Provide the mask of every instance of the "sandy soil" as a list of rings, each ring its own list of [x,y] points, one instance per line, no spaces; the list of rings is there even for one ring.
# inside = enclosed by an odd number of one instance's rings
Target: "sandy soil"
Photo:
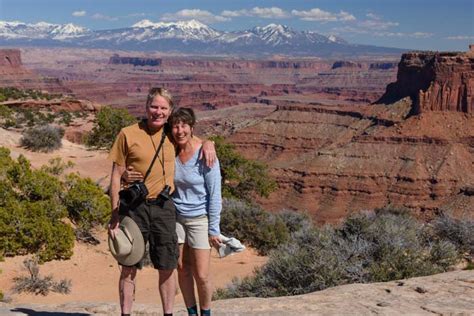
[[[0,290],[12,299],[12,303],[35,303],[54,304],[70,302],[118,302],[118,292],[117,288],[119,273],[119,268],[113,257],[109,253],[106,240],[106,230],[97,232],[97,236],[101,243],[97,247],[80,243],[75,245],[73,257],[69,260],[49,262],[40,267],[40,276],[52,275],[56,281],[65,278],[72,280],[72,292],[67,295],[51,293],[47,297],[24,294],[11,294],[11,289],[14,277],[28,274],[23,265],[26,256],[18,256],[11,258],[6,258],[4,262],[0,262]],[[52,153],[36,153],[23,149],[18,146],[21,135],[15,132],[5,130],[0,128],[0,145],[11,149],[11,155],[15,160],[21,154],[31,161],[33,167],[39,167],[45,164],[53,157],[61,157],[63,161],[72,161],[75,165],[72,171],[77,171],[83,176],[90,177],[104,187],[108,185],[111,163],[106,160],[107,152],[89,151],[83,146],[71,143],[64,139],[62,148]],[[265,257],[257,256],[253,250],[248,249],[243,252],[220,259],[214,249],[211,256],[212,279],[215,286],[222,287],[231,282],[233,277],[241,277],[252,274],[255,267],[260,266],[266,261]],[[136,299],[136,303],[159,303],[157,271],[152,268],[144,268],[138,275]],[[182,301],[182,295],[178,293],[176,298],[178,303]]]
[[[97,247],[80,243],[76,244],[73,257],[69,260],[48,262],[40,266],[40,276],[52,275],[56,281],[66,278],[72,280],[72,290],[70,294],[66,295],[51,292],[48,296],[28,294],[12,294],[10,290],[13,285],[13,277],[28,274],[22,263],[28,256],[18,256],[11,258],[6,258],[5,262],[0,263],[1,270],[0,279],[0,289],[12,299],[12,304],[27,303],[50,304],[57,304],[71,302],[118,302],[118,292],[117,288],[119,273],[119,267],[113,257],[109,254],[106,239],[106,231],[100,231],[97,236],[101,242]],[[255,267],[262,265],[267,258],[259,256],[251,249],[247,249],[243,252],[220,259],[214,249],[211,255],[211,267],[213,284],[217,287],[223,287],[235,277],[241,277],[252,274]],[[157,271],[150,267],[146,267],[138,273],[136,299],[136,303],[160,303],[157,282],[158,278]],[[179,292],[176,297],[177,303],[182,301],[182,297]]]

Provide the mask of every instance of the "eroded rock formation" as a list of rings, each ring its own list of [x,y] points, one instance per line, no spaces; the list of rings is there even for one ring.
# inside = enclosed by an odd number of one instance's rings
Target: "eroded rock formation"
[[[0,49],[0,87],[14,87],[24,89],[28,89],[43,90],[52,93],[64,93],[71,92],[65,88],[57,78],[45,77],[41,77],[32,71],[24,67],[21,57],[21,51],[18,49]]]
[[[160,66],[162,62],[161,58],[154,58],[132,57],[122,57],[118,55],[115,55],[109,58],[109,64],[129,64],[135,66]]]
[[[387,104],[408,96],[412,98],[414,102],[413,114],[417,114],[429,111],[452,111],[468,113],[474,113],[474,54],[470,52],[466,53],[436,52],[412,52],[403,55],[398,67],[397,81],[389,85],[386,92],[378,102]]]
[[[0,67],[8,67],[17,68],[22,66],[20,50],[16,49],[0,49]]]
[[[252,126],[236,132],[230,139],[247,157],[263,160],[268,163],[278,183],[278,190],[267,199],[260,201],[268,208],[277,210],[283,208],[309,211],[318,222],[336,222],[353,212],[391,205],[409,208],[418,216],[428,218],[445,207],[456,212],[473,212],[474,198],[470,192],[474,184],[474,129],[466,127],[474,126],[473,106],[474,60],[472,54],[434,53],[413,53],[403,55],[398,70],[397,82],[388,86],[384,100],[399,100],[389,105],[382,104],[350,106],[346,105],[312,102],[291,102],[275,99],[267,102],[277,106],[277,110]],[[340,67],[330,76],[339,76],[341,81],[350,79]]]

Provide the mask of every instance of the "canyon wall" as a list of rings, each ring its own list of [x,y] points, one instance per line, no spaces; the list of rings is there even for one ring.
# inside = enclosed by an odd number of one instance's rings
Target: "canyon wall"
[[[459,213],[474,213],[474,129],[469,127],[474,125],[472,92],[474,61],[469,53],[412,53],[403,55],[398,67],[397,81],[388,86],[382,100],[389,104],[358,105],[336,104],[321,104],[316,100],[309,102],[290,102],[286,100],[272,99],[267,103],[276,106],[276,110],[252,126],[239,130],[229,138],[246,157],[261,160],[267,163],[278,184],[278,189],[267,199],[259,199],[260,203],[273,210],[285,208],[309,212],[317,222],[337,222],[351,213],[390,205],[407,208],[420,217],[428,218],[445,209]],[[340,62],[328,76],[337,77],[349,87],[348,69],[360,67]],[[323,79],[316,77],[311,82]],[[383,69],[391,65],[380,65]]]
[[[474,53],[470,52],[465,53],[437,52],[412,52],[403,55],[398,67],[397,81],[387,87],[387,91],[378,102],[387,104],[408,96],[412,98],[414,102],[413,114],[417,114],[428,111],[452,111],[470,113],[474,112]]]
[[[50,77],[43,77],[24,67],[21,56],[21,51],[18,49],[0,49],[0,87],[14,87],[24,89],[31,89],[47,91],[51,93],[67,93],[71,91],[64,87],[58,78]]]

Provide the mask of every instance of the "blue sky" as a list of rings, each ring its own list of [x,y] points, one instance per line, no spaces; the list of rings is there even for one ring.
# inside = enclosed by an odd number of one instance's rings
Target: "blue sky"
[[[397,0],[326,0],[322,1],[298,0],[279,1],[275,0],[250,1],[246,0],[205,0],[195,1],[171,0],[5,0],[0,0],[0,20],[34,23],[42,21],[61,24],[72,23],[94,30],[128,27],[143,19],[148,19],[154,22],[184,20],[194,18],[218,30],[241,30],[273,23],[284,24],[299,30],[313,30],[325,35],[335,34],[352,43],[366,44],[413,49],[444,50],[467,50],[468,44],[474,43],[474,0]]]

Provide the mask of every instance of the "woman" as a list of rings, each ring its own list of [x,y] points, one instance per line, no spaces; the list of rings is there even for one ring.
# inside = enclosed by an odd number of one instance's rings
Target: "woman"
[[[179,108],[170,117],[171,132],[178,149],[175,161],[175,174],[174,181],[175,189],[173,197],[177,212],[177,232],[180,251],[178,266],[178,280],[189,315],[198,315],[194,287],[195,279],[200,303],[201,315],[211,315],[210,310],[212,291],[209,274],[211,246],[218,247],[221,241],[219,236],[220,232],[219,226],[222,203],[221,198],[221,179],[219,163],[217,159],[212,168],[207,167],[203,161],[198,159],[203,142],[193,136],[193,130],[196,119],[193,110],[189,108]]]

